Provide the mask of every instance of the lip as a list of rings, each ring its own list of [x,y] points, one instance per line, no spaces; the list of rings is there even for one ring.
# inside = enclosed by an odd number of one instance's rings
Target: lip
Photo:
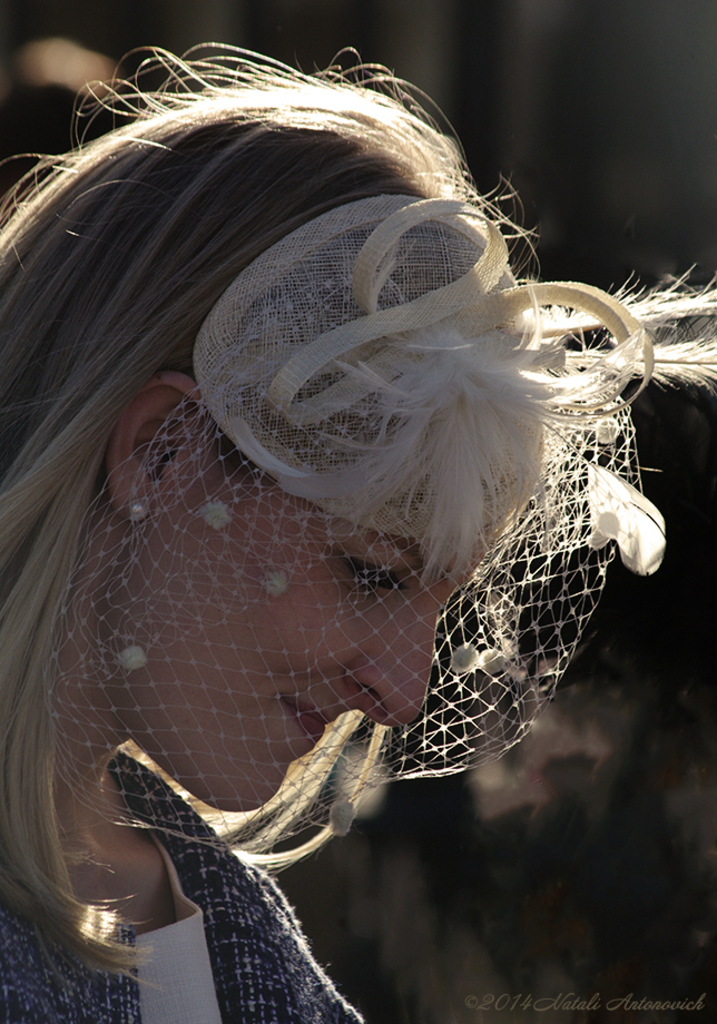
[[[324,733],[326,726],[330,723],[331,719],[318,709],[301,703],[293,698],[282,696],[281,701],[289,710],[308,739],[314,744],[320,740]]]

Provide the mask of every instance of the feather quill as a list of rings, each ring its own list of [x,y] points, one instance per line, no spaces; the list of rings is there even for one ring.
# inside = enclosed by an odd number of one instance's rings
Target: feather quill
[[[700,290],[687,288],[682,278],[667,288],[661,288],[627,300],[631,311],[655,336],[655,366],[652,379],[660,386],[667,387],[694,386],[714,390],[717,385],[717,283]]]
[[[655,363],[652,378],[658,385],[676,387],[686,386],[703,387],[713,390],[717,389],[717,324],[712,324],[710,333],[689,340],[660,342],[655,347]]]

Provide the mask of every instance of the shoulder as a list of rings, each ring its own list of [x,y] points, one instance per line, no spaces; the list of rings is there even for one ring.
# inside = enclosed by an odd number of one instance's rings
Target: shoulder
[[[153,827],[175,866],[184,894],[202,909],[207,944],[219,1002],[225,1020],[234,1020],[235,1006],[247,1006],[254,1024],[280,1020],[285,1024],[361,1024],[362,1018],[344,999],[316,961],[292,909],[274,880],[242,855],[234,853],[180,795],[170,789],[162,779],[128,757],[118,757],[117,767],[125,800],[133,814]]]
[[[91,972],[70,953],[52,956],[37,936],[35,928],[25,919],[0,904],[0,1024],[96,1024],[100,1020],[114,1019],[131,1020],[123,1013],[113,1016],[120,1007],[132,1009],[136,1003],[133,979]]]
[[[51,1024],[62,1019],[58,1014],[57,1005],[53,1006],[52,991],[56,984],[51,965],[44,954],[32,924],[0,905],[0,1020],[5,1024],[28,1024],[42,1020]]]
[[[347,1003],[314,957],[293,910],[275,881],[241,854],[202,843],[194,843],[172,837],[168,847],[186,894],[204,910],[207,941],[221,1005],[223,995],[229,1005],[238,999],[255,1013],[257,1021],[280,1019],[286,1023],[339,1024],[361,1024],[361,1015]]]
[[[255,922],[254,927],[253,945],[261,957],[261,966],[256,967],[257,978],[275,993],[283,987],[291,996],[297,1008],[297,1020],[359,1024],[363,1018],[342,996],[333,982],[316,960],[294,911],[283,892],[272,878],[241,855],[233,854],[233,858],[244,878],[247,890],[253,894],[250,904]],[[291,1000],[287,998],[287,1011],[290,1007]]]

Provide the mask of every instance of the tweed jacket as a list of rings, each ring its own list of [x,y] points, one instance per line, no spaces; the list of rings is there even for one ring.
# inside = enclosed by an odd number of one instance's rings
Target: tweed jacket
[[[362,1018],[342,997],[314,959],[293,912],[280,890],[265,873],[249,865],[219,843],[201,842],[215,835],[203,820],[156,775],[122,754],[113,768],[129,808],[139,820],[164,823],[157,835],[174,863],[185,895],[203,910],[206,938],[223,1024],[361,1024]],[[141,1024],[139,985],[133,977],[90,971],[73,954],[44,951],[33,927],[24,919],[0,907],[0,1024]],[[122,941],[134,943],[133,929],[123,931]]]

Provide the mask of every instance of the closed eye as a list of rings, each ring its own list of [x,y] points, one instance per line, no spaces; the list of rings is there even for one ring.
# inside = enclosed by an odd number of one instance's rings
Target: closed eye
[[[374,593],[380,590],[392,591],[396,590],[400,591],[406,589],[406,584],[400,580],[397,574],[391,570],[384,567],[373,565],[353,556],[347,556],[342,559],[350,570],[358,587],[366,593]]]

